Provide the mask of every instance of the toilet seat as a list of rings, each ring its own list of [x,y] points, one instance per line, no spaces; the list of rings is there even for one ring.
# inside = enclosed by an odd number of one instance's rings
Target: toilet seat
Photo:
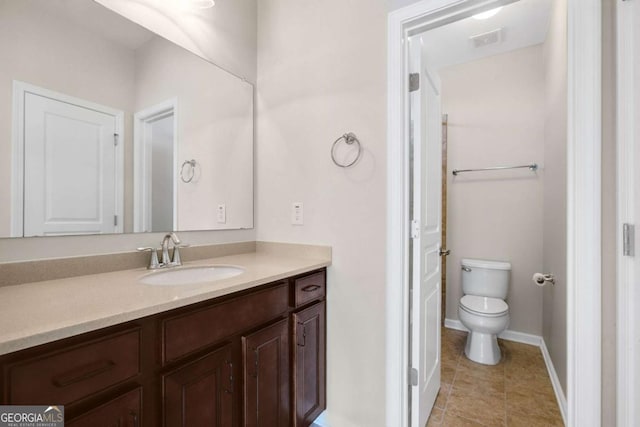
[[[473,295],[465,295],[460,299],[459,306],[461,309],[471,314],[488,317],[499,317],[508,313],[509,308],[504,300],[497,298],[485,297]]]

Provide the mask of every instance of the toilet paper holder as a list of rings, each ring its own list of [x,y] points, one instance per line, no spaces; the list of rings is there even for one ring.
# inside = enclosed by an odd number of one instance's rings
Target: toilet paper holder
[[[555,276],[552,274],[535,273],[533,278],[534,282],[539,286],[543,286],[548,283],[552,284],[550,285],[555,285]]]

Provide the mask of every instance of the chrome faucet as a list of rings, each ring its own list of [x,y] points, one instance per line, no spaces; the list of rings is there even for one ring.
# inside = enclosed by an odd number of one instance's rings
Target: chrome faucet
[[[150,251],[151,255],[147,269],[152,270],[163,268],[174,267],[182,265],[179,249],[180,248],[188,247],[190,245],[183,244],[176,234],[177,233],[172,232],[165,235],[161,243],[161,247],[162,255],[161,262],[158,261],[157,248],[147,247],[138,248],[139,251]],[[173,255],[170,259],[169,252],[169,245],[171,241],[173,244]]]

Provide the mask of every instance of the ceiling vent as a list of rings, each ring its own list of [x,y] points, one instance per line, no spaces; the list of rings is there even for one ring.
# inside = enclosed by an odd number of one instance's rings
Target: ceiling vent
[[[489,45],[499,43],[503,40],[503,28],[499,28],[494,30],[469,37],[469,40],[473,43],[474,48],[478,48]]]

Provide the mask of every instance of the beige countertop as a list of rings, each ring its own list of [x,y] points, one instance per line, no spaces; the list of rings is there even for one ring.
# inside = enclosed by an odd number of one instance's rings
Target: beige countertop
[[[243,290],[331,265],[330,248],[328,254],[318,250],[313,255],[305,254],[298,256],[290,251],[260,251],[219,257],[189,262],[185,262],[184,266],[208,265],[231,265],[243,267],[245,271],[238,276],[213,282],[171,286],[146,285],[139,282],[139,278],[150,272],[142,268],[0,287],[0,355],[12,352],[125,322]]]

